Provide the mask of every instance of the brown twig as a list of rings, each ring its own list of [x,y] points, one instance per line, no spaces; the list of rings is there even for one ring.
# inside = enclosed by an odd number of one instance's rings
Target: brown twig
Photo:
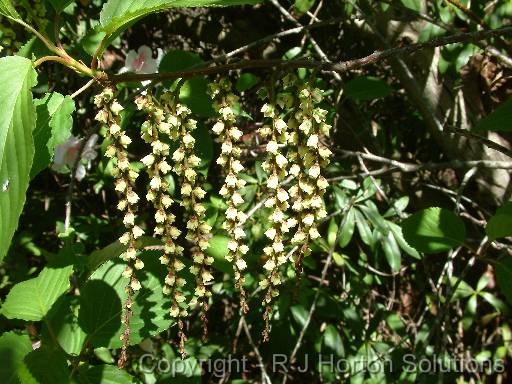
[[[337,63],[331,63],[324,61],[317,61],[305,59],[291,60],[287,61],[278,59],[241,61],[220,65],[198,68],[182,71],[147,74],[128,74],[107,75],[106,80],[113,83],[128,82],[138,82],[148,80],[168,80],[180,78],[190,78],[203,75],[211,75],[233,70],[245,69],[286,67],[290,69],[297,68],[305,68],[316,69],[324,71],[342,73],[369,65],[389,58],[406,54],[410,54],[423,49],[429,48],[433,48],[461,42],[471,42],[483,40],[512,33],[512,27],[506,27],[498,29],[458,34],[449,36],[436,38],[427,42],[414,44],[382,50],[378,50],[367,56],[353,60],[349,60]]]

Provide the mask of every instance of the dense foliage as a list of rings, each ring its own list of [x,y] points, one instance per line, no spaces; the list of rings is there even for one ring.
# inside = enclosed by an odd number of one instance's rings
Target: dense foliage
[[[378,383],[411,382],[504,383],[511,379],[512,231],[510,139],[512,108],[510,96],[512,1],[427,0],[167,0],[0,0],[0,331],[0,383],[12,383],[325,382]]]

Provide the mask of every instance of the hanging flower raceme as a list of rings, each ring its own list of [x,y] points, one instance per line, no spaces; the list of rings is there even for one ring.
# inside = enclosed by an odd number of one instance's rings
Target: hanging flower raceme
[[[243,257],[248,252],[249,248],[243,241],[245,234],[243,227],[246,217],[245,213],[238,208],[244,201],[240,192],[246,182],[238,176],[244,168],[240,160],[241,151],[239,143],[243,133],[236,125],[236,120],[234,110],[234,104],[238,101],[238,97],[232,93],[232,86],[229,80],[223,78],[219,81],[211,83],[209,92],[214,101],[214,109],[220,114],[212,129],[214,133],[218,136],[221,143],[221,153],[216,163],[226,170],[226,176],[222,187],[219,193],[225,198],[227,205],[226,218],[223,224],[224,229],[228,232],[230,239],[228,243],[228,252],[225,258],[233,264],[235,279],[235,287],[240,291],[240,307],[243,313],[247,313],[248,309],[245,291],[243,286],[245,282],[243,272],[247,265]]]
[[[123,244],[127,246],[127,250],[121,255],[127,265],[122,275],[129,280],[126,288],[127,298],[123,306],[122,322],[124,326],[124,330],[121,336],[122,346],[121,354],[118,364],[122,368],[127,360],[127,349],[129,344],[130,328],[129,324],[132,313],[133,294],[140,289],[141,285],[134,272],[143,268],[144,264],[137,256],[136,240],[145,233],[136,223],[137,205],[139,197],[133,188],[134,183],[138,176],[137,172],[131,169],[127,150],[131,140],[120,126],[120,114],[123,108],[114,97],[114,90],[109,87],[95,97],[95,104],[100,109],[95,118],[98,121],[107,125],[107,131],[106,138],[111,142],[106,151],[106,157],[115,159],[115,164],[112,170],[112,174],[115,179],[115,188],[121,196],[117,207],[124,215],[123,221],[126,231],[119,240]]]
[[[183,247],[175,243],[181,232],[174,224],[176,217],[171,211],[174,202],[168,191],[168,184],[165,177],[171,170],[168,160],[169,156],[169,145],[163,141],[167,138],[177,139],[178,126],[174,115],[169,115],[149,96],[138,96],[135,101],[138,109],[144,111],[148,117],[142,125],[142,137],[145,142],[151,145],[151,152],[140,160],[145,167],[150,179],[146,196],[147,200],[151,202],[155,210],[154,218],[156,223],[154,231],[156,237],[160,237],[164,244],[164,253],[160,260],[167,268],[167,272],[162,293],[171,297],[171,303],[170,316],[175,319],[178,326],[178,332],[181,356],[185,356],[184,346],[186,339],[183,320],[188,314],[183,287],[187,282],[179,273],[185,266],[179,258],[183,255]]]
[[[270,195],[264,205],[272,210],[269,219],[272,226],[264,233],[271,243],[263,249],[267,259],[264,268],[267,276],[260,283],[260,287],[266,290],[263,302],[265,309],[264,313],[265,327],[263,333],[264,341],[268,341],[272,314],[273,299],[278,296],[281,282],[279,267],[287,261],[284,238],[291,228],[296,227],[297,221],[292,217],[287,217],[287,212],[289,208],[289,194],[282,185],[288,173],[288,160],[285,155],[285,149],[288,138],[287,124],[282,117],[282,109],[277,102],[282,97],[278,95],[264,105],[261,110],[267,123],[259,131],[262,137],[269,139],[266,145],[267,159],[263,162],[262,167],[268,173],[267,186]]]
[[[289,156],[291,163],[290,174],[294,176],[294,181],[288,191],[292,202],[292,210],[297,212],[298,228],[291,240],[293,244],[299,246],[295,264],[296,272],[298,276],[302,271],[302,264],[304,257],[310,253],[310,242],[320,236],[316,224],[326,217],[327,213],[325,207],[323,196],[328,185],[326,178],[322,174],[322,170],[329,164],[331,152],[327,146],[323,144],[321,138],[329,135],[331,126],[326,122],[327,111],[317,106],[323,99],[322,91],[317,88],[313,88],[307,83],[299,85],[295,75],[287,78],[286,85],[299,97],[295,99],[294,115],[288,120],[288,125],[293,132],[289,136],[289,145],[292,150]]]
[[[195,139],[191,134],[196,128],[197,121],[188,116],[192,113],[186,106],[178,103],[174,94],[168,93],[161,96],[166,108],[165,112],[169,117],[167,121],[171,125],[172,138],[178,141],[179,145],[172,155],[174,163],[173,170],[180,178],[182,205],[184,207],[187,231],[186,238],[192,245],[191,252],[193,264],[190,268],[190,272],[196,277],[196,285],[193,298],[189,303],[190,308],[199,305],[203,331],[203,339],[207,339],[207,314],[211,292],[208,287],[214,279],[209,267],[213,262],[213,258],[206,255],[204,251],[208,248],[212,229],[205,221],[206,207],[201,203],[206,193],[201,187],[202,181],[196,169],[200,163],[200,159],[195,154]]]

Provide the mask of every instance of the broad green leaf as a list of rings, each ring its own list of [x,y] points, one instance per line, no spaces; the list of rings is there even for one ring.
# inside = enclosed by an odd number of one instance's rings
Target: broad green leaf
[[[446,251],[462,244],[466,236],[464,222],[452,212],[446,209],[437,207],[432,207],[421,211],[417,212],[402,222],[403,235],[408,244],[420,252],[431,253],[438,253]]]
[[[134,378],[124,370],[122,370],[114,366],[110,365],[102,365],[98,366],[85,366],[79,371],[78,380],[79,384],[129,384],[134,382]]]
[[[30,373],[37,381],[39,383],[70,383],[69,377],[70,371],[67,364],[65,355],[59,348],[42,345],[41,347],[29,353],[25,358],[25,362]]]
[[[404,238],[403,235],[402,228],[398,225],[392,222],[388,221],[387,223],[392,233],[393,233],[394,237],[401,249],[411,256],[417,259],[421,259],[421,256],[416,249],[410,246]]]
[[[401,254],[400,249],[396,240],[391,230],[387,235],[382,234],[382,240],[381,238],[382,246],[383,250],[389,265],[391,266],[392,271],[396,272],[400,270],[401,262]]]
[[[20,57],[13,56],[0,59],[0,105],[2,109],[0,116],[0,262],[7,252],[13,235],[18,225],[18,220],[25,202],[25,196],[29,181],[29,176],[34,154],[34,142],[32,134],[36,123],[35,109],[32,100],[31,88],[36,84],[36,73],[33,68],[30,60]]]
[[[68,290],[70,285],[69,278],[73,270],[72,266],[56,269],[44,268],[41,272],[38,277],[18,283],[11,289],[0,312],[9,319],[19,319],[29,321],[39,321],[43,319],[60,296]]]
[[[503,259],[496,262],[496,279],[499,287],[509,303],[512,305],[512,283],[511,285],[512,277],[512,257],[508,256]]]
[[[483,118],[475,124],[474,130],[479,131],[512,131],[512,98],[510,98],[502,104],[491,113]]]
[[[492,241],[498,238],[506,237],[512,235],[512,202],[506,202],[502,207],[498,208],[495,214],[488,222],[485,229],[487,235],[490,241]]]
[[[0,338],[0,381],[3,384],[16,384],[20,383],[20,376],[25,376],[29,375],[24,360],[25,356],[32,351],[32,344],[28,335],[24,334],[17,334],[14,332],[6,332]]]
[[[121,346],[120,335],[122,331],[121,322],[122,306],[126,299],[125,287],[128,280],[122,276],[125,266],[121,259],[108,261],[99,267],[91,276],[81,291],[80,301],[79,324],[83,331],[87,333],[89,342],[95,347],[117,348]],[[134,302],[132,306],[133,314],[130,321],[131,334],[130,339],[130,345],[136,344],[145,338],[159,333],[171,326],[172,322],[168,314],[170,304],[168,298],[161,293],[167,268],[159,262],[160,253],[156,251],[145,251],[139,256],[145,265],[143,271],[138,275],[142,288],[134,297]],[[188,274],[184,276],[188,280],[186,288],[192,286],[192,276]]]
[[[34,136],[35,150],[34,159],[31,171],[31,178],[50,165],[53,159],[56,146],[65,142],[70,136],[73,123],[72,113],[75,109],[75,103],[69,96],[65,96],[55,92],[53,93],[48,93],[41,99],[34,100],[37,116],[37,123],[33,135]]]
[[[78,323],[78,312],[79,306],[78,297],[69,295],[60,297],[47,315],[45,323],[42,330],[43,341],[54,341],[69,355],[73,355],[78,356],[82,349],[84,343],[87,336],[80,327]]]
[[[107,36],[103,48],[116,36],[129,26],[145,16],[154,13],[178,7],[205,7],[242,5],[246,4],[250,5],[259,3],[263,0],[109,0],[104,4],[100,14],[101,31],[105,32]]]
[[[236,88],[239,92],[243,92],[249,89],[250,89],[260,82],[260,78],[255,75],[251,73],[245,73],[241,74],[236,83]]]
[[[11,0],[0,0],[0,14],[5,16],[13,20],[21,20],[21,18],[17,11],[15,9],[13,5]]]
[[[194,114],[203,117],[211,117],[215,115],[212,105],[212,101],[207,91],[208,81],[205,77],[196,77],[185,81],[180,90],[180,100],[190,108]],[[201,66],[204,62],[199,55],[189,52],[181,50],[172,50],[163,57],[159,67],[159,72],[174,72],[181,71]],[[173,82],[164,82],[164,85],[171,86]]]
[[[344,90],[344,94],[350,99],[363,101],[377,99],[387,96],[392,92],[392,88],[383,80],[374,77],[366,76],[361,76],[346,82]]]
[[[209,246],[206,250],[207,255],[214,258],[213,267],[225,273],[231,274],[233,273],[233,269],[231,265],[225,258],[228,252],[227,246],[229,239],[227,236],[221,235],[214,235],[209,242]]]

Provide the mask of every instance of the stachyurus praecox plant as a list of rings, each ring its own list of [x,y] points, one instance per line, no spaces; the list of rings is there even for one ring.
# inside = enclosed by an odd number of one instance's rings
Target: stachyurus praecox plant
[[[198,123],[193,117],[191,110],[179,100],[179,87],[171,92],[149,89],[145,94],[135,97],[136,109],[144,116],[139,135],[144,143],[147,153],[141,160],[142,168],[136,168],[130,160],[129,146],[137,137],[130,137],[121,126],[121,113],[124,109],[116,99],[116,90],[109,86],[94,98],[98,109],[96,120],[107,126],[105,139],[109,142],[104,156],[114,159],[113,176],[119,197],[118,208],[121,213],[120,221],[126,230],[119,240],[127,249],[121,254],[126,266],[123,275],[126,279],[127,298],[123,305],[120,366],[126,364],[130,333],[131,306],[141,286],[139,275],[145,266],[138,256],[142,249],[137,239],[145,233],[151,233],[162,242],[160,262],[167,268],[163,293],[169,301],[169,314],[177,323],[180,353],[185,357],[186,319],[197,309],[203,328],[203,339],[207,338],[207,314],[210,304],[214,279],[212,268],[213,258],[206,253],[212,234],[212,227],[206,220],[204,177],[198,170],[202,160],[197,156],[195,132]],[[259,288],[262,292],[262,309],[265,326],[261,334],[266,342],[269,338],[274,304],[283,280],[283,273],[287,265],[294,268],[296,277],[301,274],[303,258],[309,255],[312,241],[319,237],[318,225],[326,216],[323,197],[328,184],[323,174],[331,156],[326,140],[331,127],[327,122],[327,111],[319,106],[324,96],[321,90],[291,73],[281,79],[260,89],[262,124],[255,133],[262,143],[262,168],[266,175],[264,190],[264,205],[268,210],[269,227],[265,232],[266,244],[259,258],[262,266]],[[228,78],[222,77],[212,82],[208,89],[217,117],[207,122],[219,144],[219,154],[216,161],[223,180],[217,193],[224,201],[226,206],[222,228],[229,237],[225,259],[232,264],[235,286],[239,293],[240,309],[243,315],[249,311],[248,299],[244,286],[250,245],[245,241],[250,219],[244,199],[245,175],[248,148],[243,139],[246,133],[240,119],[240,99]],[[153,228],[138,222],[137,213],[144,198],[152,209]],[[147,174],[146,190],[136,191],[135,183],[141,171]],[[169,191],[168,175],[178,180],[179,192],[173,197]],[[195,280],[187,282],[185,275],[186,263]]]

